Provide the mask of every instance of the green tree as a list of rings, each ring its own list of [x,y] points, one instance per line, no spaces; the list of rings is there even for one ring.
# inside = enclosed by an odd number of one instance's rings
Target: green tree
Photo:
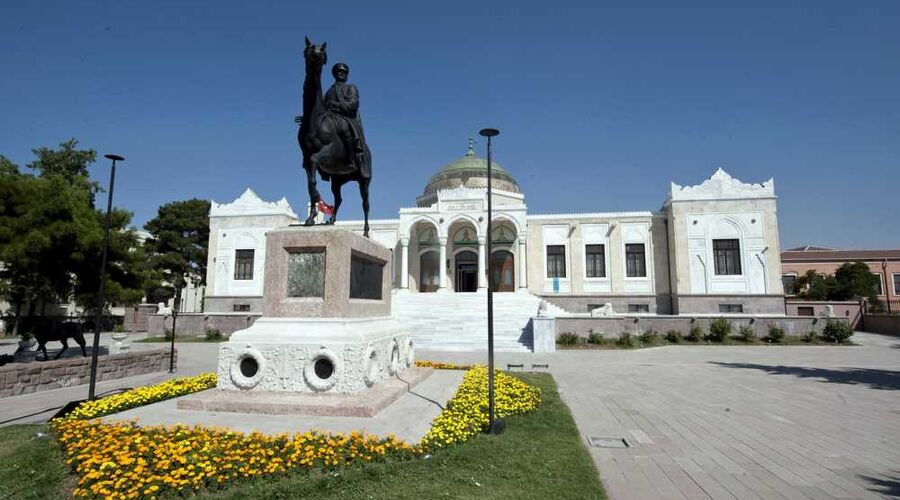
[[[74,295],[80,305],[87,306],[98,284],[105,214],[93,208],[93,197],[97,189],[87,174],[89,165],[96,156],[94,150],[77,150],[75,139],[60,144],[60,149],[38,148],[33,150],[37,159],[28,165],[38,176],[24,174],[8,159],[0,156],[0,275],[0,292],[12,305],[17,320],[27,303],[29,316],[34,314],[38,305],[67,300]],[[142,258],[133,230],[126,230],[131,214],[114,210],[107,278],[108,297],[115,301],[130,302],[141,293],[143,270]],[[15,321],[13,329],[17,330],[19,321]]]
[[[836,270],[834,276],[836,284],[833,294],[830,298],[834,300],[847,300],[863,298],[871,300],[877,300],[877,287],[879,283],[879,277],[871,272],[866,264],[862,262],[856,262],[852,263],[846,263]]]
[[[828,300],[830,294],[835,285],[833,277],[824,276],[813,270],[808,270],[806,273],[798,277],[794,285],[799,297],[809,300],[817,300],[821,301]]]
[[[190,282],[196,286],[205,284],[209,230],[209,214],[210,204],[208,200],[192,199],[168,203],[159,208],[157,216],[145,224],[145,228],[151,235],[145,243],[152,270],[146,287],[148,299],[154,301],[164,301],[174,296]]]
[[[56,176],[61,177],[71,182],[89,181],[88,167],[96,160],[96,151],[91,149],[82,150],[76,149],[78,141],[73,138],[59,144],[59,149],[54,149],[43,147],[32,149],[33,154],[38,158],[26,166],[37,171],[39,177],[47,177]],[[89,183],[95,193],[98,189],[96,183]]]
[[[132,213],[114,208],[111,215],[110,235],[105,273],[104,298],[104,306],[111,304],[136,304],[143,298],[148,269],[146,263],[144,249],[135,230],[128,227],[131,221]],[[105,219],[105,212],[97,210],[94,213],[96,221],[81,234],[77,263],[74,271],[77,277],[73,290],[76,303],[86,310],[96,310],[99,287],[99,264],[102,259]]]

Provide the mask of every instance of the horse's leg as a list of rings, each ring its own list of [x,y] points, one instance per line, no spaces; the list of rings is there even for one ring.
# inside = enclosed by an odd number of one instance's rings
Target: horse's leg
[[[341,190],[344,181],[336,179],[335,177],[332,177],[331,186],[331,190],[334,197],[334,203],[333,210],[332,214],[326,224],[334,224],[337,219],[338,210],[341,205],[342,201]]]
[[[68,345],[67,338],[63,337],[65,338],[60,339],[60,343],[61,342],[63,347],[60,351],[55,357],[54,360],[59,359],[66,350],[68,349]]]
[[[84,338],[83,333],[79,332],[78,331],[77,336],[73,337],[76,342],[81,348],[83,355],[83,357],[87,357],[86,348],[86,342]]]
[[[305,220],[304,225],[309,226],[315,224],[317,212],[316,204],[321,199],[317,189],[316,176],[316,171],[311,161],[304,157],[303,166],[307,173],[308,191],[310,199],[310,206],[308,218]]]
[[[369,188],[370,178],[364,178],[360,177],[358,180],[364,214],[364,235],[367,239],[369,236],[369,225],[368,221],[369,215]]]

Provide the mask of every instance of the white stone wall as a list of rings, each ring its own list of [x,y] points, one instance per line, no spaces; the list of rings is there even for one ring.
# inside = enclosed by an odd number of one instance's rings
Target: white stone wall
[[[249,187],[238,199],[228,204],[211,203],[206,286],[206,297],[262,297],[265,259],[265,235],[267,231],[297,223],[297,218],[285,199],[275,202],[264,202]],[[253,280],[235,280],[235,263],[236,251],[254,249]],[[212,312],[232,312],[230,311],[208,311]]]

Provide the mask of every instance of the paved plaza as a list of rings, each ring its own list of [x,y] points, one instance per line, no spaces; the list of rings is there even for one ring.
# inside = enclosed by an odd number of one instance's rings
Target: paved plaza
[[[550,362],[550,368],[585,440],[591,436],[624,438],[631,447],[623,449],[589,447],[611,499],[771,499],[900,498],[900,339],[859,333],[854,338],[862,347],[675,346],[631,351],[562,351],[550,356],[499,356],[497,364],[505,369],[508,363]],[[430,358],[461,362],[481,361],[485,355],[432,353]]]
[[[585,440],[590,436],[624,438],[630,448],[588,448],[612,499],[811,499],[900,497],[900,339],[859,333],[853,339],[863,345],[855,347],[810,347],[676,346],[630,351],[562,351],[552,355],[498,354],[497,365],[505,369],[508,363],[523,363],[525,368],[547,362]],[[3,399],[0,420],[10,424],[47,418],[47,413],[20,419],[15,418],[81,395],[85,388],[68,388]],[[180,375],[215,369],[216,344],[181,344],[179,357]],[[417,358],[462,362],[484,362],[485,353],[418,352]],[[167,375],[159,374],[114,381],[118,385],[133,386],[160,380]],[[138,348],[160,344],[134,344]]]

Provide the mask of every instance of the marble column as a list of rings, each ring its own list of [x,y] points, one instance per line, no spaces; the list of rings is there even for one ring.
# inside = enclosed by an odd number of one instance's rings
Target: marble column
[[[439,276],[439,285],[438,292],[444,292],[448,291],[447,288],[447,237],[439,237],[440,247]]]
[[[519,270],[518,283],[518,288],[523,289],[527,289],[527,280],[526,235],[524,234],[518,235],[519,249],[517,258]]]
[[[487,287],[487,281],[486,272],[488,262],[486,252],[486,243],[484,238],[479,238],[478,263],[478,288],[482,289]]]
[[[408,254],[409,238],[401,238],[400,241],[402,250],[401,255],[401,264],[400,268],[401,278],[400,289],[409,289],[409,258]]]

